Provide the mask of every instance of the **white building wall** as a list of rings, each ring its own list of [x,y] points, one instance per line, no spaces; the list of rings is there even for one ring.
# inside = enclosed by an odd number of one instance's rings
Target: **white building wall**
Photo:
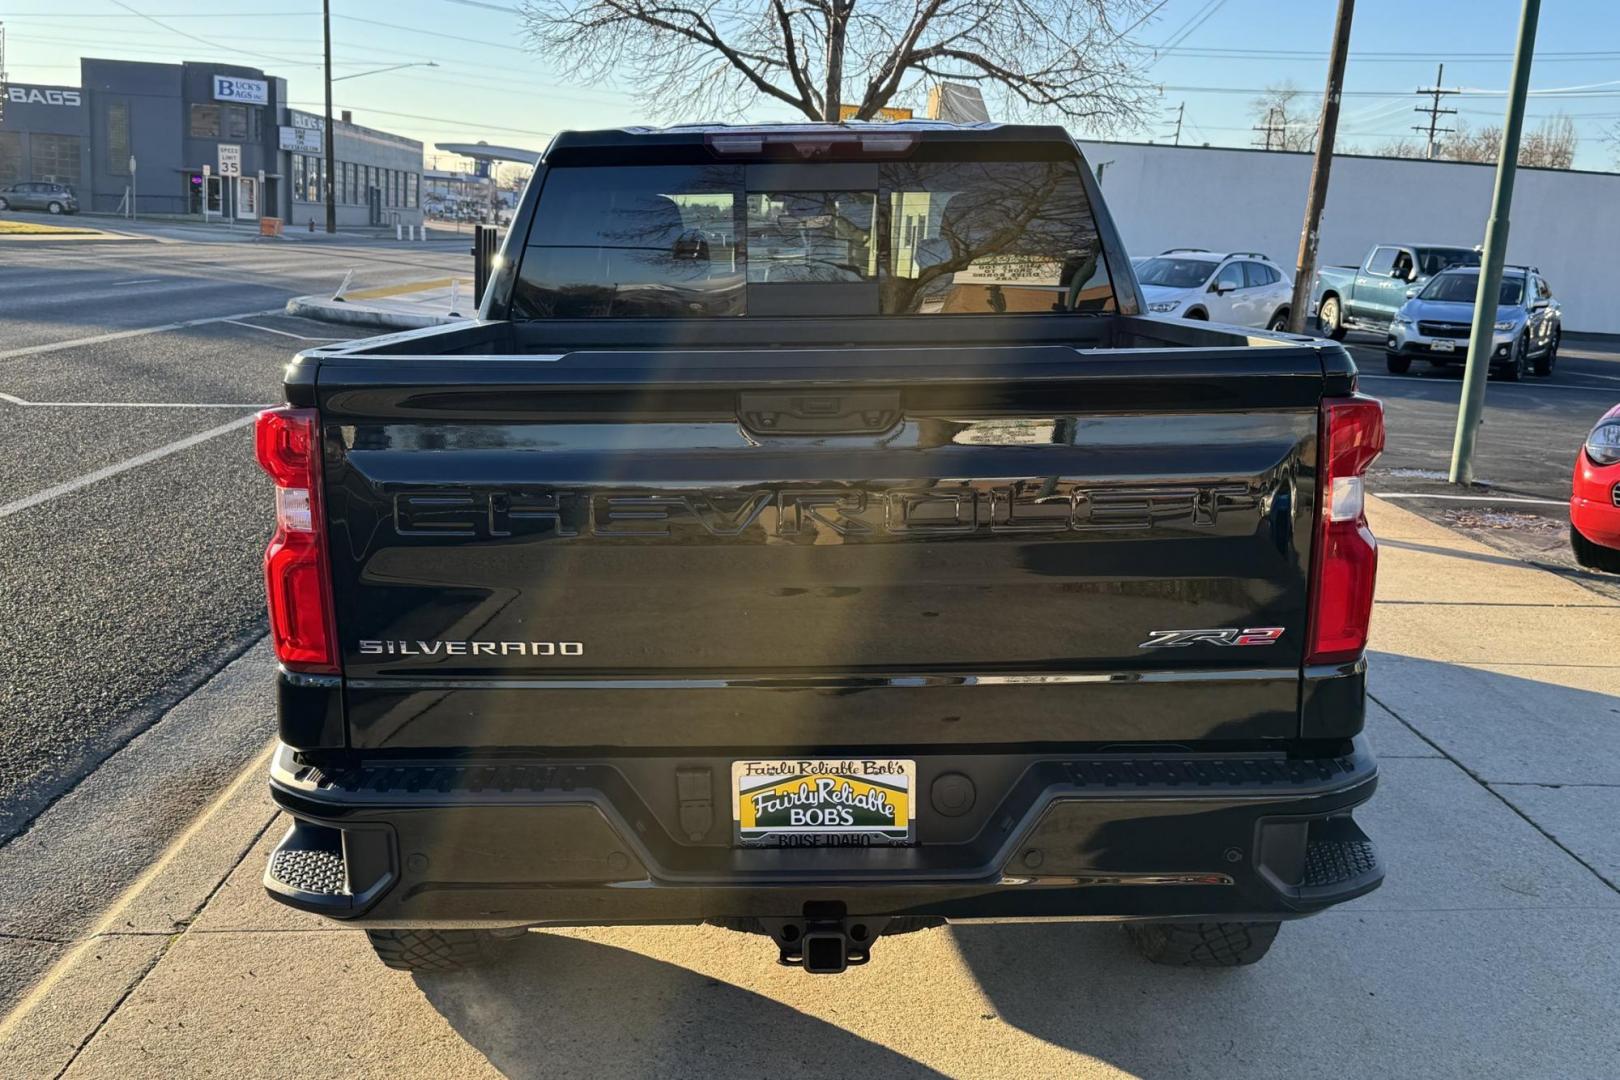
[[[1105,162],[1101,189],[1131,255],[1152,255],[1172,246],[1261,251],[1293,275],[1312,159],[1309,154],[1081,141],[1081,147],[1094,170]],[[1472,245],[1483,243],[1495,174],[1494,166],[1365,157],[1335,157],[1318,253],[1321,263],[1358,263],[1374,243],[1421,242]],[[1567,330],[1620,334],[1620,175],[1523,168],[1517,173],[1508,251],[1508,262],[1540,266],[1561,302]]]

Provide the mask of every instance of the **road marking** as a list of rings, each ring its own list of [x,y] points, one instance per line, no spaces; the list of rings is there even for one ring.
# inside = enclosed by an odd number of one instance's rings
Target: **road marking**
[[[134,279],[110,283],[114,286],[139,285],[139,284],[156,283],[167,280],[163,278],[149,278],[145,279]]]
[[[282,330],[241,321],[234,319],[223,320],[234,325],[258,330],[304,341],[323,342],[345,341],[353,339],[341,337],[313,337],[296,334]]]
[[[1613,395],[1616,391],[1603,387],[1591,387],[1563,384],[1531,383],[1500,383],[1493,380],[1489,386],[1492,391],[1511,388],[1528,391],[1572,391]],[[1401,382],[1411,385],[1461,387],[1460,383],[1454,382],[1422,379],[1411,376],[1371,375],[1362,373],[1357,376],[1359,380],[1370,381],[1376,380]],[[1581,372],[1578,377],[1611,378],[1611,376],[1591,375]]]
[[[231,315],[188,320],[149,327],[118,331],[87,337],[0,351],[0,360],[5,360],[83,346],[203,325],[283,313],[281,308],[236,313]]]
[[[245,403],[140,402],[40,402],[30,401],[0,391],[0,400],[17,406],[29,408],[129,408],[184,409],[188,408],[209,409],[221,408],[258,410],[273,407],[267,404]]]
[[[1497,504],[1522,504],[1566,507],[1569,501],[1521,497],[1502,497],[1417,493],[1389,493],[1374,491],[1370,493],[1380,499],[1427,499],[1448,501],[1479,502]]]
[[[442,278],[367,289],[346,294],[345,299],[376,299],[416,292],[450,287],[455,280],[470,286],[473,282],[471,278]]]
[[[111,477],[157,460],[252,423],[257,418],[255,413],[229,422],[51,487],[35,494],[0,506],[0,519],[4,518],[84,488]]]

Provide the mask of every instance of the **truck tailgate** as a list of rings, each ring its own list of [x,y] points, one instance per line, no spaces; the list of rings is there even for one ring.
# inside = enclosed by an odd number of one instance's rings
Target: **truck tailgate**
[[[681,352],[576,351],[554,358],[323,358],[316,387],[324,442],[327,513],[350,742],[356,748],[667,746],[764,749],[1242,741],[1297,737],[1322,370],[1314,348],[1079,350],[1062,346]]]

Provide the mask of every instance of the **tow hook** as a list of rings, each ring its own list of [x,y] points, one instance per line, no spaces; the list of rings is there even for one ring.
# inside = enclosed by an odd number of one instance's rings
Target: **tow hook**
[[[873,940],[881,934],[890,918],[849,917],[840,912],[814,913],[808,911],[803,919],[761,919],[779,949],[778,964],[796,966],[811,974],[839,974],[851,967],[869,962]]]

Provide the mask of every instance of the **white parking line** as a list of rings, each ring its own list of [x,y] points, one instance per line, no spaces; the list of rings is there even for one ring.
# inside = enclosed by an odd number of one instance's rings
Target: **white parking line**
[[[87,487],[103,480],[189,448],[254,422],[257,414],[250,414],[221,425],[59,484],[22,499],[0,505],[0,520],[7,517]]]
[[[227,318],[226,322],[235,325],[279,335],[304,341],[323,342],[345,341],[352,339],[340,337],[313,337],[295,334],[290,332],[256,324],[249,323]]]
[[[283,309],[273,308],[237,313],[231,315],[188,320],[149,327],[112,332],[87,337],[0,351],[0,360],[34,355],[94,344],[215,323],[229,322],[264,315],[281,314]]]
[[[31,408],[139,408],[162,409],[252,409],[257,410],[272,407],[267,404],[245,403],[142,402],[40,402],[30,401],[0,391],[0,400],[20,407]]]
[[[144,279],[134,279],[110,283],[114,286],[139,285],[139,284],[156,283],[167,280],[163,278],[148,278]]]
[[[1417,493],[1389,493],[1374,491],[1370,493],[1381,499],[1417,499],[1508,504],[1546,505],[1563,507],[1568,505],[1568,501],[1521,497],[1468,496],[1464,495]]]

